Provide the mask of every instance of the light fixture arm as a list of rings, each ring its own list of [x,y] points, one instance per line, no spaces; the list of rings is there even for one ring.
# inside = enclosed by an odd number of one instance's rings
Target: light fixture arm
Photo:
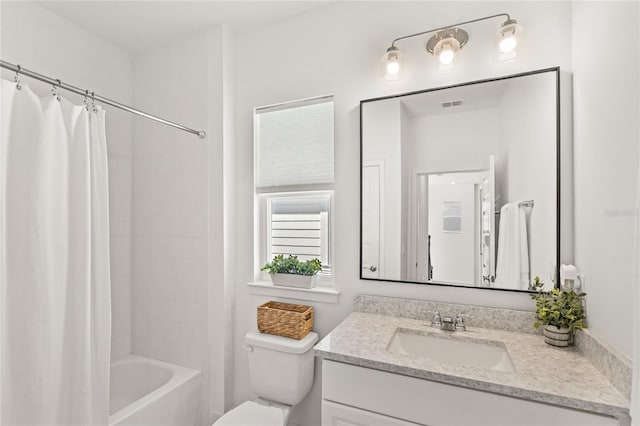
[[[449,29],[450,28],[456,27],[477,22],[495,18],[503,16],[507,18],[507,22],[511,20],[510,14],[505,13],[501,13],[497,14],[475,19],[462,22],[441,27],[404,36],[394,39],[391,44],[391,47],[395,47],[396,42],[407,39],[431,33]]]

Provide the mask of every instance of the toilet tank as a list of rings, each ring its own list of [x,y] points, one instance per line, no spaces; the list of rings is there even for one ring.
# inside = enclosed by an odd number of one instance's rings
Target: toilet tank
[[[251,331],[244,337],[249,349],[249,367],[252,389],[262,398],[271,401],[294,406],[299,403],[309,391],[313,383],[314,373],[314,355],[313,346],[318,340],[318,334],[311,332],[301,340],[260,333],[256,331]]]

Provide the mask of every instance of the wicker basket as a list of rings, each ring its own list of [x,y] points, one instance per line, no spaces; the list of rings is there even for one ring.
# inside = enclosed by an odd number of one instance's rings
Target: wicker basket
[[[310,332],[313,325],[314,312],[312,307],[308,306],[269,301],[257,308],[257,323],[259,331],[263,333],[277,335],[297,339],[302,339]]]

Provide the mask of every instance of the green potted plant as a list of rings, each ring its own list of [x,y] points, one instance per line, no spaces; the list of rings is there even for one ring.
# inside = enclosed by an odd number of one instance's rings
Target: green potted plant
[[[577,293],[573,291],[565,291],[555,288],[548,292],[543,292],[544,283],[536,276],[531,289],[538,292],[530,296],[536,303],[535,309],[536,319],[533,325],[534,329],[544,325],[543,332],[545,342],[550,345],[563,347],[573,344],[573,333],[579,329],[586,328],[585,320],[586,316],[583,304],[583,299],[586,293]]]
[[[291,255],[285,258],[284,255],[276,255],[272,261],[264,265],[261,269],[263,271],[268,271],[271,276],[274,285],[306,288],[310,288],[314,286],[317,279],[317,273],[322,270],[322,265],[320,260],[316,258],[305,261],[305,262],[298,260],[297,256]]]

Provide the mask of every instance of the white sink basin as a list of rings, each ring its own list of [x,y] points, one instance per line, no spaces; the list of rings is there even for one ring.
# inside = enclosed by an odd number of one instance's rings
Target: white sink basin
[[[417,358],[428,358],[445,364],[467,366],[506,372],[516,372],[507,349],[502,342],[478,341],[469,338],[449,336],[441,336],[398,328],[395,332],[386,349],[391,352]]]

